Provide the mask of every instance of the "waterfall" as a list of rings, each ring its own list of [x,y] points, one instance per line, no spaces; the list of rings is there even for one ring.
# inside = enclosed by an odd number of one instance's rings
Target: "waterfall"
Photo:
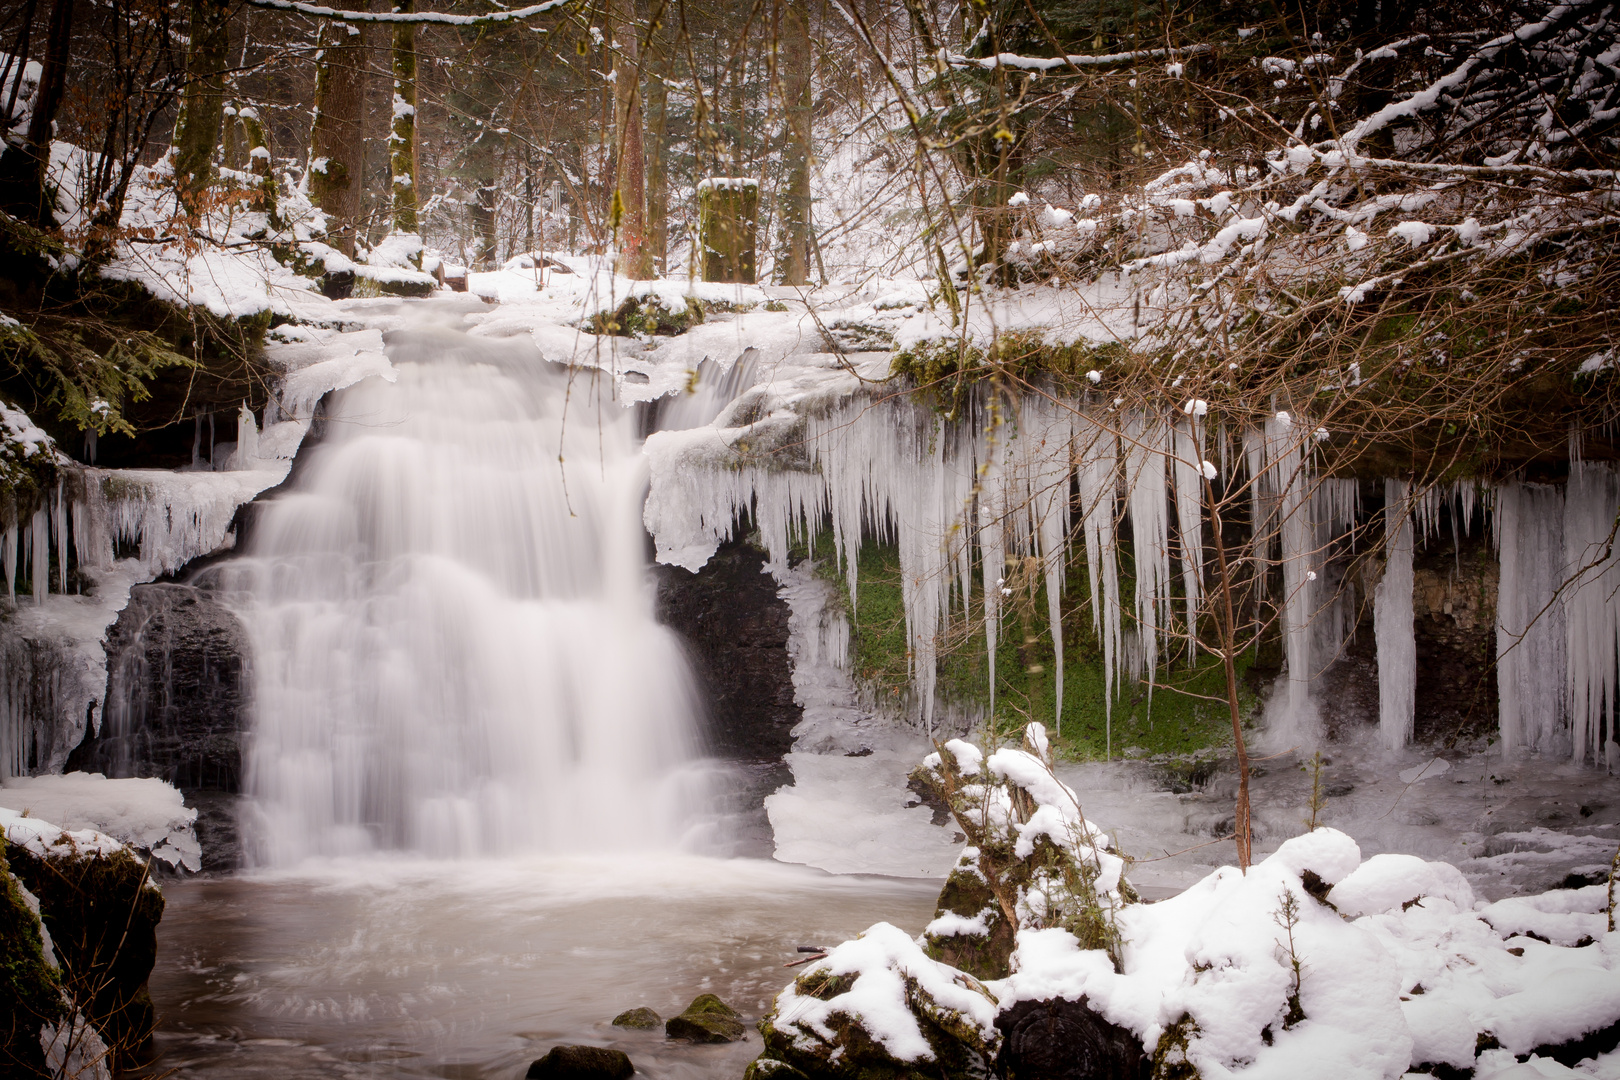
[[[253,641],[254,724],[245,773],[254,802],[256,859],[278,865],[303,857],[401,849],[438,857],[642,847],[676,843],[696,800],[693,689],[676,639],[654,622],[639,513],[646,478],[631,414],[611,402],[593,375],[548,364],[527,344],[477,341],[451,330],[397,331],[388,343],[398,382],[369,378],[330,400],[324,440],[310,449],[294,490],[266,505],[241,557],[222,568],[219,581]]]

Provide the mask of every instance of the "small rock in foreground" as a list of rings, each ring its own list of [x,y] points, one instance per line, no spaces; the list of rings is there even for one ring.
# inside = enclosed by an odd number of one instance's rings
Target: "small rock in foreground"
[[[698,1043],[729,1043],[745,1039],[746,1030],[735,1011],[713,994],[702,994],[697,997],[682,1014],[667,1021],[665,1027],[666,1037],[686,1039]]]
[[[663,1023],[662,1019],[652,1008],[638,1007],[621,1012],[612,1021],[612,1025],[636,1029],[655,1029]]]
[[[562,1045],[553,1047],[545,1056],[533,1062],[526,1073],[526,1080],[627,1080],[634,1075],[635,1069],[627,1055],[618,1050],[580,1045]]]

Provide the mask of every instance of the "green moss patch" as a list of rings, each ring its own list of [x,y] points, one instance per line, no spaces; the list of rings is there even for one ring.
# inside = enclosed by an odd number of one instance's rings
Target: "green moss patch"
[[[1128,756],[1191,755],[1227,744],[1232,736],[1221,663],[1206,654],[1189,663],[1184,652],[1158,671],[1155,689],[1131,680],[1114,687],[1111,740],[1103,660],[1092,620],[1084,562],[1076,558],[1069,564],[1063,600],[1064,686],[1061,731],[1052,730],[1055,746],[1063,756],[1083,761]],[[995,742],[1012,738],[1032,719],[1055,729],[1056,696],[1055,664],[1044,583],[1037,581],[1003,602],[996,654],[995,703],[991,708],[990,680],[981,596],[975,595],[971,619],[956,608],[940,643],[937,691],[942,706],[979,713]],[[880,701],[902,706],[911,691],[898,549],[869,543],[862,547],[857,568],[857,602],[851,615],[853,672]],[[1260,704],[1242,678],[1253,661],[1246,655],[1239,659],[1240,703],[1247,723]],[[1122,595],[1129,595],[1129,581],[1121,580]],[[828,560],[822,571],[834,577]],[[817,547],[831,549],[830,537]]]

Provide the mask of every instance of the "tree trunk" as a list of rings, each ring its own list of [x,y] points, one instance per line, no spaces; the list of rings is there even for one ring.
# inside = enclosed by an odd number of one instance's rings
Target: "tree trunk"
[[[390,144],[394,230],[403,233],[419,233],[419,198],[415,182],[418,174],[416,139],[416,56],[414,23],[399,23],[393,30],[392,66],[394,79]],[[414,12],[415,0],[396,0],[394,10],[403,13]]]
[[[8,143],[0,155],[0,208],[25,221],[45,227],[55,225],[54,210],[46,196],[46,178],[54,121],[64,93],[67,67],[70,59],[74,0],[53,0],[40,79],[28,128],[20,145]]]
[[[783,30],[781,76],[785,118],[783,153],[785,184],[779,203],[781,245],[776,266],[776,281],[784,285],[807,285],[810,281],[812,212],[810,186],[812,106],[811,60],[812,45],[809,27],[808,0],[786,0],[783,10]]]
[[[645,130],[646,197],[648,228],[646,246],[655,271],[662,273],[667,272],[669,215],[668,171],[665,141],[668,117],[668,89],[663,77],[669,72],[671,43],[664,29],[668,16],[661,8],[650,30],[651,54],[648,58],[653,76],[646,82],[644,112]]]
[[[273,161],[264,126],[256,110],[247,106],[239,106],[238,113],[248,151],[248,171],[259,179],[257,190],[249,203],[250,209],[268,214],[271,229],[278,230],[283,226],[278,209],[278,192]]]
[[[752,179],[705,179],[698,185],[699,215],[699,241],[702,251],[702,276],[704,281],[754,284],[756,268],[755,234],[757,227],[758,182]]]
[[[479,267],[491,269],[497,267],[498,251],[498,231],[497,210],[499,198],[499,189],[493,182],[476,188],[474,201],[470,207],[478,246],[474,261]]]
[[[645,164],[641,106],[638,28],[633,9],[633,0],[610,0],[610,14],[615,51],[613,59],[614,87],[614,127],[617,162],[614,212],[610,215],[617,233],[620,272],[633,279],[641,280],[653,277],[651,252],[647,245],[646,224]]]
[[[321,31],[321,49],[317,56],[314,119],[311,131],[309,191],[312,202],[328,216],[328,242],[348,256],[355,253],[355,230],[359,219],[364,145],[363,131],[364,89],[360,28],[338,21],[326,22]]]
[[[173,139],[176,188],[188,216],[196,216],[201,210],[202,197],[213,177],[215,153],[220,141],[225,101],[224,73],[229,61],[228,3],[223,0],[191,0],[189,22],[190,38],[186,58],[186,85]]]

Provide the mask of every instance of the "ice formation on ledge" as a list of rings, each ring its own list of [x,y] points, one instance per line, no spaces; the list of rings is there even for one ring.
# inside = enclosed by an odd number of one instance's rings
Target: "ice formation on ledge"
[[[1186,622],[1173,608],[1172,540],[1187,613],[1203,592],[1202,502],[1205,431],[1199,417],[1078,406],[1042,393],[976,403],[971,423],[953,423],[913,401],[852,396],[798,413],[787,399],[757,386],[726,406],[709,426],[653,433],[646,442],[652,484],[644,514],[661,562],[697,570],[729,536],[740,515],[752,515],[775,566],[784,568],[794,539],[810,541],[827,518],[852,600],[858,603],[855,566],[864,540],[891,541],[898,547],[913,683],[925,724],[933,728],[936,642],[953,607],[970,613],[976,544],[992,672],[999,616],[1010,597],[1012,559],[1030,559],[1045,585],[1052,638],[1058,643],[1075,494],[1084,541],[1093,618],[1102,647],[1109,698],[1123,677],[1145,677],[1183,647]],[[1278,535],[1288,584],[1289,660],[1301,712],[1318,657],[1334,657],[1346,631],[1350,606],[1334,597],[1320,620],[1313,586],[1324,548],[1352,522],[1359,508],[1355,482],[1315,477],[1298,439],[1311,429],[1280,420],[1246,438],[1257,506],[1266,531]],[[1135,543],[1134,628],[1122,625],[1117,522],[1123,511]],[[1055,652],[1057,702],[1062,701],[1062,653]]]
[[[644,516],[662,562],[697,570],[730,534],[740,515],[751,515],[776,566],[784,566],[794,540],[811,541],[827,519],[852,600],[858,603],[855,566],[864,541],[889,542],[898,547],[913,685],[923,721],[933,728],[937,640],[954,610],[983,618],[993,685],[998,628],[1022,562],[1046,585],[1048,621],[1059,627],[1071,543],[1081,544],[1106,678],[1105,738],[1111,748],[1111,700],[1122,679],[1138,679],[1190,652],[1184,627],[1205,591],[1203,478],[1212,470],[1234,494],[1245,484],[1258,537],[1253,555],[1280,568],[1285,690],[1273,704],[1272,741],[1283,746],[1315,741],[1312,685],[1340,654],[1357,621],[1359,581],[1338,579],[1346,537],[1364,521],[1358,480],[1320,475],[1310,448],[1324,436],[1307,418],[1281,411],[1242,433],[1207,426],[1196,412],[1067,401],[1039,392],[973,403],[965,420],[951,421],[905,397],[872,398],[859,391],[812,401],[755,382],[751,372],[734,382],[740,393],[706,425],[657,432],[646,441],[652,481]],[[1413,610],[1413,554],[1447,523],[1457,543],[1487,509],[1501,561],[1498,643],[1502,738],[1506,747],[1620,764],[1613,702],[1620,689],[1620,561],[1607,541],[1620,504],[1620,475],[1608,464],[1576,462],[1566,487],[1511,481],[1491,488],[1469,479],[1414,488],[1407,480],[1385,482],[1385,579],[1376,589],[1374,628],[1381,669],[1380,714],[1384,745],[1398,752],[1412,739],[1416,674]],[[1134,548],[1132,597],[1120,595],[1119,530],[1126,523]]]

